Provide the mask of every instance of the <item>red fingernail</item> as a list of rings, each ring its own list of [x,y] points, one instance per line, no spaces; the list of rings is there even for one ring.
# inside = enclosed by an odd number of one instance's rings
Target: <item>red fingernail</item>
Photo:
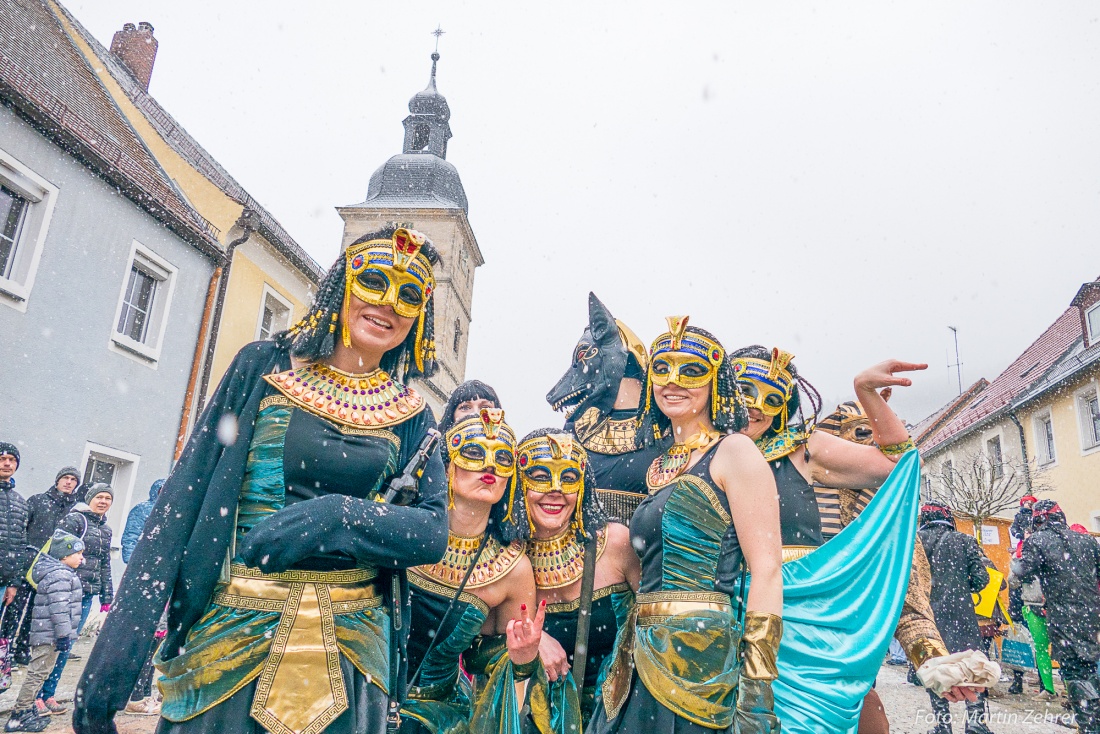
[[[546,603],[546,600],[544,600],[539,604],[544,607],[545,607]]]
[[[526,611],[527,607],[526,608],[526,604],[521,604],[521,611]]]

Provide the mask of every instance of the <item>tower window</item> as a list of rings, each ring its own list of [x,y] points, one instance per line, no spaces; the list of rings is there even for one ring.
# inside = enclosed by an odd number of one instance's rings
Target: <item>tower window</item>
[[[427,148],[429,144],[430,134],[430,127],[426,124],[417,124],[414,128],[413,142],[411,146],[412,150],[423,150]]]
[[[461,340],[463,332],[460,320],[456,319],[455,321],[454,332],[453,351],[455,355],[458,355],[460,350]]]

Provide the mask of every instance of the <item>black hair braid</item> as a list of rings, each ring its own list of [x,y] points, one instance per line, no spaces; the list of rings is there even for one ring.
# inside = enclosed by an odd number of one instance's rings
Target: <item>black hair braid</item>
[[[305,316],[288,330],[282,331],[275,335],[274,339],[277,345],[290,351],[291,355],[300,359],[311,362],[322,360],[331,356],[335,347],[335,332],[339,325],[340,312],[342,308],[345,285],[346,258],[341,254],[323,279]]]
[[[527,540],[530,536],[528,514],[525,495],[520,484],[517,468],[510,481],[504,497],[492,506],[490,513],[489,528],[502,543],[509,544],[515,540]],[[508,498],[514,488],[514,497],[510,518],[508,518]]]
[[[608,524],[608,516],[597,495],[594,474],[589,460],[587,468],[583,474],[584,499],[580,509],[586,537],[578,537],[579,542],[585,542],[595,536],[593,534],[603,529]],[[533,439],[553,434],[569,434],[558,428],[540,428],[529,433],[517,443],[517,454],[519,445]],[[521,470],[517,463],[517,494],[524,494],[522,487],[522,481],[518,475]],[[523,523],[525,530],[530,527],[525,517]],[[579,441],[574,437],[575,444],[580,446]],[[524,497],[524,510],[526,514],[526,502]]]

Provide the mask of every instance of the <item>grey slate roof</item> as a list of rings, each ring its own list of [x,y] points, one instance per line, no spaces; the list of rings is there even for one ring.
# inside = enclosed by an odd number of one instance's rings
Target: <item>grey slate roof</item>
[[[353,206],[356,208],[448,208],[461,209],[468,214],[468,201],[457,170],[451,163],[435,155],[426,153],[396,154],[375,171],[370,178],[366,200]]]

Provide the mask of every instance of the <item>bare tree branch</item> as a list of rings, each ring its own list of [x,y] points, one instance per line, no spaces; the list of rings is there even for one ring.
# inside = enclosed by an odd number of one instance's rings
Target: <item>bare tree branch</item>
[[[1045,471],[1034,466],[1026,467],[1022,461],[1003,459],[998,466],[985,454],[979,451],[967,451],[943,466],[943,471],[929,474],[935,480],[930,487],[926,485],[924,493],[926,500],[938,501],[950,507],[956,516],[972,521],[977,531],[988,518],[1017,507],[1020,499],[1027,494],[1036,495],[1051,489],[1047,483]],[[1030,472],[1031,483],[1028,487],[1028,468]]]

